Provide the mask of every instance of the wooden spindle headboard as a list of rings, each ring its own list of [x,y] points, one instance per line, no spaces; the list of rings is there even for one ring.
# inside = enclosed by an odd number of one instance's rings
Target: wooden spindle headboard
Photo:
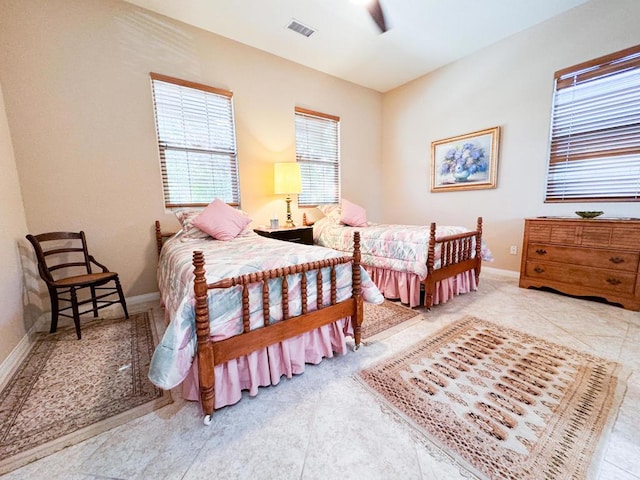
[[[165,241],[177,232],[162,232],[161,229],[160,223],[157,219],[155,222],[155,230],[156,244],[158,257],[160,256],[161,250],[163,245]]]

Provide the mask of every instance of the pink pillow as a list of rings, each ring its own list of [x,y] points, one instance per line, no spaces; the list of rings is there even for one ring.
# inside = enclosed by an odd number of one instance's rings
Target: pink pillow
[[[343,199],[342,202],[341,213],[341,217],[340,219],[341,223],[351,226],[358,227],[364,227],[368,226],[366,211],[364,208],[352,203],[345,199]]]
[[[192,224],[199,229],[207,233],[217,240],[232,240],[251,222],[250,218],[234,208],[228,205],[219,199],[216,199],[211,203],[193,220]]]

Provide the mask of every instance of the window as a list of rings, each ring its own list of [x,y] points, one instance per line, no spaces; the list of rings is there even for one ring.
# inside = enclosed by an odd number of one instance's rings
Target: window
[[[151,75],[164,196],[166,208],[207,205],[217,197],[230,205],[239,205],[239,188],[234,117],[231,92],[153,73]]]
[[[296,160],[300,165],[302,184],[302,192],[298,197],[298,206],[312,206],[322,204],[340,203],[339,129],[339,117],[320,113],[296,107],[295,112],[296,147]]]
[[[546,196],[546,202],[619,201],[640,201],[640,45],[556,72]]]

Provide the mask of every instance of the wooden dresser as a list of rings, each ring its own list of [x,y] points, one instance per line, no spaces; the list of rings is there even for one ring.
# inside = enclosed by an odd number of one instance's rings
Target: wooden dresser
[[[557,217],[525,218],[525,225],[519,286],[524,288],[533,287],[548,287],[570,295],[593,297],[599,297],[630,310],[640,311],[640,219],[593,219],[589,220]]]

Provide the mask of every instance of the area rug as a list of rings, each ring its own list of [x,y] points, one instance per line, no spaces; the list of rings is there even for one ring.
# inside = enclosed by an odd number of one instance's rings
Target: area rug
[[[55,334],[40,333],[30,352],[0,395],[0,474],[4,473],[122,424],[171,402],[171,394],[155,387],[148,379],[148,367],[156,342],[155,330],[150,311],[131,315],[129,319],[92,320],[82,325],[82,340],[77,340],[74,328],[61,329]]]
[[[415,437],[434,454],[457,463],[464,474],[483,479],[574,479],[595,478],[602,453],[624,395],[628,371],[619,364],[486,321],[468,316],[396,355],[358,373],[355,377],[383,403],[394,416],[412,427]]]
[[[388,333],[394,333],[393,327],[419,315],[419,312],[398,304],[386,300],[379,305],[364,303],[364,317],[361,332],[361,339],[368,339],[385,331]]]

